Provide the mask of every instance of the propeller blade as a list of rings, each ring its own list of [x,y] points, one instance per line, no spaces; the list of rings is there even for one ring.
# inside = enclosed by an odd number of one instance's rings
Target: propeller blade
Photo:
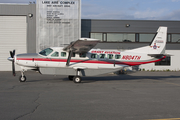
[[[14,56],[13,57],[13,53],[14,52],[10,51],[10,55],[12,59]]]
[[[13,76],[16,76],[15,69],[14,59],[12,62],[12,70]]]
[[[15,55],[15,50],[13,50],[13,59]]]

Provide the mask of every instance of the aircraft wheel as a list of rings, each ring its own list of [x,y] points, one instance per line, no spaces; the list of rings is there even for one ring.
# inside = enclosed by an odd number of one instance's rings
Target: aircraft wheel
[[[74,76],[73,80],[75,84],[76,83],[81,83],[81,79],[82,80],[80,76]]]
[[[26,80],[26,76],[20,76],[19,79],[20,82],[25,82]]]
[[[75,76],[68,76],[69,80],[71,80],[72,81],[74,77]]]

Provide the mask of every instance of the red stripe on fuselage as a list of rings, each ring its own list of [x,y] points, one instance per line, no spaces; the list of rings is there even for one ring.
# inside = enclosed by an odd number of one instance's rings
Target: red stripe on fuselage
[[[151,61],[141,62],[120,62],[119,64],[122,64],[123,63],[130,66],[134,66],[138,65],[151,63],[156,62],[158,62],[166,58],[166,56],[163,57],[163,58]],[[115,63],[117,64],[119,63]]]
[[[137,62],[136,60],[136,62],[130,61],[106,61],[90,60],[74,60],[72,58],[70,62],[81,63],[87,63],[102,64],[120,64],[132,66],[144,64],[156,62],[160,61],[165,58],[167,57],[165,55],[163,58],[155,60],[149,61],[141,61]],[[44,61],[59,62],[67,62],[67,59],[59,59],[43,58],[17,58],[17,60],[21,60],[34,61],[34,62],[37,61]]]

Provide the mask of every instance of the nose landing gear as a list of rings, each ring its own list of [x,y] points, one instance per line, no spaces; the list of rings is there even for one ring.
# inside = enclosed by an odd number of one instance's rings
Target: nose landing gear
[[[25,82],[26,80],[26,76],[24,75],[24,71],[21,71],[21,76],[19,78],[20,83],[21,82]]]

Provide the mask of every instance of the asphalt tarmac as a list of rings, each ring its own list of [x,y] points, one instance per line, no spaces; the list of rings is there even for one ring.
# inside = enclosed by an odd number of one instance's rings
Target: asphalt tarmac
[[[21,84],[18,79],[21,72],[16,72],[19,74],[15,77],[13,77],[11,72],[0,72],[0,120],[138,120],[161,119],[169,119],[180,118],[180,72],[138,72],[125,75],[118,76],[112,75],[106,75],[95,77],[83,77],[82,83],[76,84],[68,80],[67,76],[53,76],[41,75],[35,72],[26,72],[27,82]]]

